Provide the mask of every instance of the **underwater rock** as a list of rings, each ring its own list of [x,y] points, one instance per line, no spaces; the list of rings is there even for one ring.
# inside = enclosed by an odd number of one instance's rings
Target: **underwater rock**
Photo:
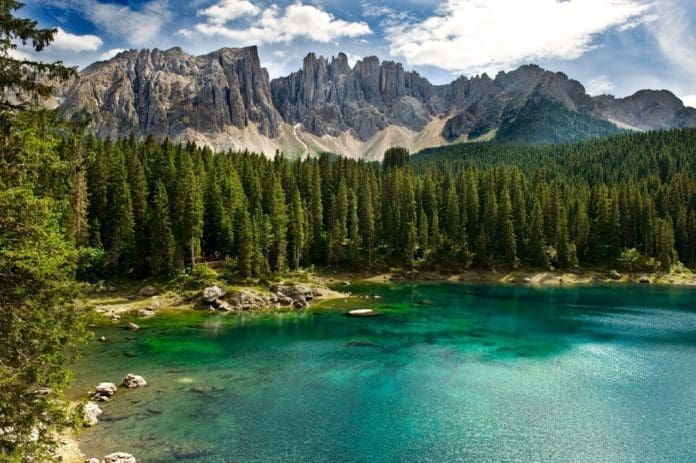
[[[134,331],[139,329],[140,327],[136,324],[131,322],[127,325],[127,329]]]
[[[349,312],[345,313],[346,316],[355,317],[368,317],[381,315],[381,313],[372,309],[366,308],[368,309],[358,309],[350,310]]]

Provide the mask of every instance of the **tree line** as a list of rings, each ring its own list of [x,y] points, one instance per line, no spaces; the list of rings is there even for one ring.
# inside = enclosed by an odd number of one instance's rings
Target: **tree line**
[[[683,140],[694,138],[693,129],[662,134],[620,135],[597,142],[557,147],[560,154],[572,149],[571,159],[551,161],[553,148],[523,148],[541,152],[536,160],[522,157],[523,162],[506,162],[505,153],[516,151],[511,146],[481,145],[466,150],[503,151],[494,165],[481,154],[460,159],[448,157],[411,161],[404,148],[388,149],[383,164],[325,156],[293,161],[277,154],[273,159],[246,152],[214,153],[207,148],[131,138],[114,142],[90,137],[77,144],[66,143],[63,148],[70,151],[79,145],[78,165],[72,183],[73,212],[68,226],[81,253],[82,277],[108,275],[168,277],[205,260],[225,261],[225,270],[235,278],[261,277],[312,265],[370,268],[392,265],[443,269],[541,267],[571,268],[591,264],[649,271],[666,270],[679,261],[693,267],[696,263],[696,182],[692,172],[693,154]],[[629,164],[623,162],[624,148],[633,136],[644,145],[661,144],[660,152],[640,150],[640,158]],[[607,174],[616,163],[621,165],[621,175]]]

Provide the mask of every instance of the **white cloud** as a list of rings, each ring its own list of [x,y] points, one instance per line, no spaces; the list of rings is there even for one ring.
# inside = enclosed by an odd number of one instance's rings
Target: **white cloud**
[[[8,49],[7,50],[7,54],[10,58],[18,60],[31,60],[33,61],[35,59],[31,54],[30,52],[26,52],[19,49],[14,48],[10,48]]]
[[[52,46],[59,50],[73,52],[96,51],[104,44],[101,38],[95,35],[77,35],[64,31],[62,28],[58,27],[52,43]]]
[[[694,8],[674,0],[657,0],[658,18],[650,25],[663,55],[668,59],[691,79],[696,79],[696,18],[689,14],[689,8]]]
[[[358,37],[373,33],[365,22],[350,22],[335,18],[332,14],[313,6],[296,3],[288,6],[283,12],[277,5],[272,5],[264,10],[258,19],[252,24],[243,29],[231,28],[221,24],[212,22],[200,23],[195,26],[196,30],[206,36],[217,36],[225,38],[239,44],[256,44],[289,42],[296,38],[303,38],[322,43],[328,43],[339,37]]]
[[[595,47],[593,40],[597,34],[626,25],[649,13],[651,5],[645,0],[449,0],[434,15],[423,20],[387,27],[386,33],[391,55],[404,57],[410,65],[431,65],[450,70],[470,73],[507,69],[520,63],[543,59],[576,59]]]
[[[176,34],[185,37],[186,39],[190,39],[195,36],[195,32],[185,28],[184,28],[177,30]]]
[[[216,4],[205,9],[198,11],[198,15],[207,17],[209,22],[219,25],[225,24],[229,21],[245,16],[255,16],[259,14],[261,10],[258,7],[247,0],[221,0]]]
[[[691,107],[696,108],[696,94],[691,94],[693,95],[685,95],[681,97],[680,98],[686,106],[690,106]]]
[[[589,94],[592,95],[608,94],[615,89],[615,83],[609,79],[607,75],[599,75],[589,80],[586,85],[586,89]]]
[[[99,56],[99,60],[103,60],[102,61],[111,59],[112,58],[118,54],[124,51],[125,51],[125,49],[119,48],[115,48],[108,50],[103,53]]]
[[[111,35],[122,37],[127,42],[136,46],[152,46],[152,42],[159,37],[163,26],[170,20],[171,16],[167,0],[151,0],[143,4],[136,10],[126,5],[111,3],[102,3],[98,0],[44,0],[46,3],[62,9],[69,9],[80,14],[107,33]]]

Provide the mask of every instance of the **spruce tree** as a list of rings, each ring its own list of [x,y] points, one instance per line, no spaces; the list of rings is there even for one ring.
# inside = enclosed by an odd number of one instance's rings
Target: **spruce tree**
[[[169,276],[173,275],[176,269],[176,246],[172,232],[171,223],[169,213],[169,203],[166,189],[162,181],[157,181],[154,189],[149,220],[149,231],[148,235],[152,237],[150,242],[149,259],[149,265],[151,274],[157,276]]]

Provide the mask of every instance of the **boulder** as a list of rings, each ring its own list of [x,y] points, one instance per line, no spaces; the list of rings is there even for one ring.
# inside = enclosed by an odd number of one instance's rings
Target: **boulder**
[[[647,284],[651,283],[651,281],[649,277],[647,276],[641,276],[639,279],[639,283],[643,284]]]
[[[117,387],[114,383],[110,382],[101,382],[96,386],[95,391],[95,395],[99,394],[98,395],[110,397],[114,395],[117,391]]]
[[[219,299],[216,299],[213,303],[212,305],[218,310],[227,312],[234,311],[234,309],[229,303]]]
[[[523,279],[523,283],[527,284],[531,283],[531,279],[530,277],[526,277],[524,278]]]
[[[134,331],[139,329],[140,328],[137,324],[130,322],[127,326],[128,329]]]
[[[86,403],[83,409],[83,422],[85,427],[91,427],[98,424],[98,418],[103,412],[95,402],[90,402]]]
[[[136,388],[140,387],[147,386],[147,383],[143,377],[141,376],[129,373],[125,377],[123,382],[123,386],[127,388]]]
[[[103,461],[106,463],[137,463],[137,459],[133,455],[123,452],[117,452],[105,456]]]
[[[156,288],[148,285],[141,288],[138,293],[140,296],[147,297],[151,297],[157,295],[158,292]]]
[[[622,276],[619,272],[614,269],[612,269],[609,273],[610,278],[613,280],[619,280],[623,277]]]
[[[208,303],[212,303],[216,300],[223,297],[225,293],[224,290],[215,284],[209,287],[205,288],[202,292],[202,297],[201,297],[203,301]]]
[[[150,307],[138,310],[138,314],[139,318],[145,318],[145,319],[154,317],[156,312],[152,309]]]
[[[120,315],[114,314],[113,316],[112,314],[111,318],[110,318],[112,322],[116,322],[120,321],[121,318]]]
[[[105,336],[101,336],[98,340],[98,341],[103,343],[107,342],[107,338]]]
[[[84,461],[84,463],[101,463],[99,459],[97,458],[89,458]]]

